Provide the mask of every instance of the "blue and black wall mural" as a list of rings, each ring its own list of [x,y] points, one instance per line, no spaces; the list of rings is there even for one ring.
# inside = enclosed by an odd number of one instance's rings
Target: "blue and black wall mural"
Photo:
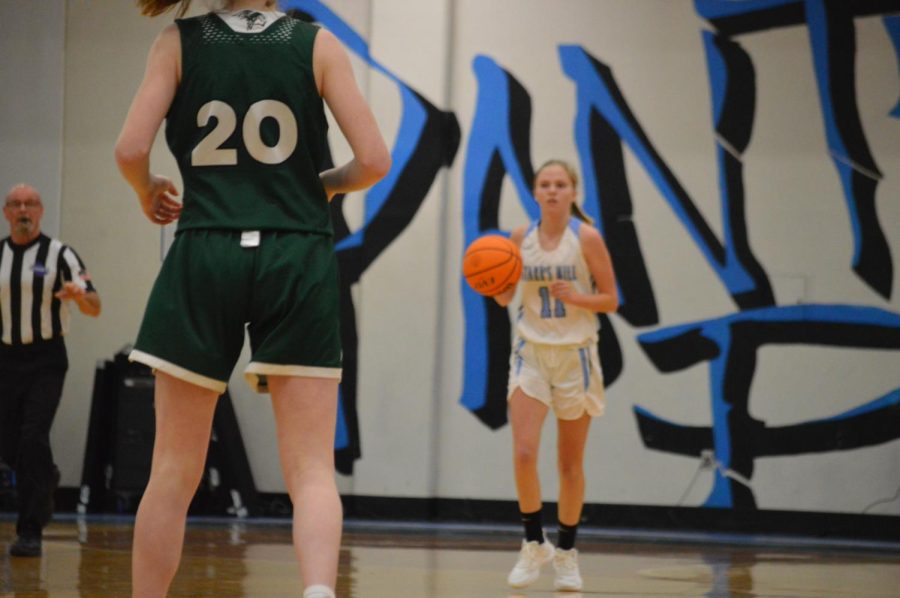
[[[343,361],[343,374],[340,388],[338,420],[335,443],[336,468],[343,474],[352,474],[354,461],[361,457],[361,448],[357,415],[358,343],[355,308],[350,291],[370,265],[410,223],[419,209],[441,168],[451,165],[459,146],[460,134],[459,126],[454,114],[440,110],[373,57],[365,41],[333,12],[317,0],[295,0],[281,3],[283,7],[304,20],[319,22],[338,37],[351,51],[366,62],[369,67],[382,74],[397,85],[402,99],[402,117],[391,153],[393,166],[388,176],[372,188],[365,196],[364,224],[355,231],[351,231],[343,215],[344,195],[336,196],[330,204],[340,270]]]
[[[750,482],[756,458],[848,450],[895,440],[900,434],[900,387],[845,412],[814,420],[772,427],[750,415],[749,398],[759,350],[768,345],[819,345],[900,350],[900,315],[877,308],[822,304],[749,309],[719,318],[660,329],[637,337],[651,362],[663,373],[679,371],[703,362],[709,363],[710,397],[713,424],[709,427],[685,426],[670,422],[639,406],[634,406],[640,432],[647,448],[700,458],[706,450],[713,456],[715,469],[713,487],[703,506],[756,508]],[[780,397],[784,401],[798,400],[793,397]]]
[[[613,386],[627,370],[623,335],[631,333],[649,363],[661,376],[705,364],[709,371],[708,398],[712,425],[692,426],[665,419],[634,401],[635,432],[647,449],[701,459],[711,454],[715,468],[713,483],[704,507],[756,509],[751,477],[758,458],[849,450],[900,439],[900,387],[877,397],[859,397],[855,408],[775,427],[751,415],[750,394],[760,349],[769,346],[816,346],[900,351],[900,315],[886,308],[893,295],[894,269],[889,238],[877,212],[876,192],[883,177],[862,126],[856,96],[856,20],[863,17],[881,18],[900,63],[900,0],[695,0],[709,89],[721,220],[713,227],[643,125],[608,63],[581,45],[558,45],[559,70],[572,82],[576,104],[571,133],[583,180],[583,206],[605,237],[617,272],[621,308],[613,317],[598,316],[602,331],[599,346],[607,386]],[[334,199],[332,212],[341,269],[344,361],[336,450],[337,470],[349,475],[361,453],[357,412],[358,343],[355,308],[350,291],[380,254],[409,226],[442,169],[452,165],[462,141],[467,145],[462,174],[462,246],[487,233],[509,234],[500,225],[502,185],[510,181],[523,211],[532,220],[539,212],[530,190],[534,172],[531,147],[532,101],[527,84],[489,55],[477,55],[470,66],[478,90],[470,129],[463,141],[455,113],[441,110],[371,55],[367,43],[320,0],[291,0],[281,5],[325,26],[372,69],[397,85],[403,108],[392,152],[394,166],[389,176],[366,194],[363,225],[352,231],[343,215],[343,196]],[[808,31],[823,134],[845,208],[852,240],[841,268],[849,268],[883,307],[840,304],[778,305],[768,268],[753,250],[746,207],[753,200],[745,181],[745,157],[752,146],[757,106],[757,82],[753,56],[741,42],[743,36],[766,35],[767,30],[801,26]],[[665,322],[633,212],[635,199],[626,172],[626,149],[647,176],[659,195],[639,199],[668,208],[732,303],[734,311],[694,322]],[[464,325],[460,404],[491,431],[507,424],[506,388],[511,329],[508,311],[471,291],[459,275]],[[900,101],[885,110],[892,118],[900,118]],[[806,397],[783,397],[786,402]]]
[[[769,427],[749,415],[748,400],[758,348],[769,343],[900,349],[900,319],[892,312],[851,305],[813,305],[798,307],[764,307],[770,300],[753,305],[738,305],[742,311],[719,319],[658,330],[637,337],[643,349],[660,372],[676,371],[700,361],[709,361],[713,428],[689,428],[664,421],[638,406],[635,410],[644,444],[653,449],[699,456],[703,450],[712,450],[716,466],[713,487],[703,506],[756,508],[750,483],[754,458],[844,450],[883,443],[900,438],[900,388],[847,412],[789,426]],[[754,90],[752,60],[731,36],[760,32],[776,26],[806,26],[809,31],[827,141],[849,211],[854,242],[851,268],[873,291],[890,299],[893,280],[892,257],[875,208],[875,187],[882,176],[872,156],[861,125],[856,102],[854,17],[900,9],[896,2],[830,2],[825,0],[733,3],[696,0],[697,11],[718,30],[704,34],[712,93],[723,196],[743,203],[739,177],[739,157],[750,143]],[[738,229],[746,242],[746,228]]]
[[[776,27],[805,26],[809,33],[823,121],[830,153],[840,177],[854,236],[852,268],[873,290],[890,299],[893,279],[893,266],[890,251],[875,209],[875,190],[882,175],[872,155],[860,121],[856,98],[855,73],[856,42],[854,19],[863,16],[896,13],[900,8],[895,0],[860,0],[849,2],[838,0],[749,0],[741,2],[728,2],[720,0],[695,0],[696,11],[714,27],[716,38],[731,40],[737,35],[757,34]],[[885,16],[885,22],[889,32],[893,26],[897,16]],[[711,80],[714,85],[716,80],[711,72]]]
[[[623,144],[634,154],[730,296],[737,312],[698,323],[663,327],[636,337],[651,363],[663,374],[709,361],[712,427],[691,427],[670,422],[637,405],[634,409],[639,434],[646,448],[690,456],[712,455],[715,466],[714,485],[703,507],[757,508],[750,482],[755,458],[843,450],[884,443],[900,438],[900,388],[862,403],[847,412],[785,426],[771,427],[749,415],[748,402],[758,348],[770,344],[816,345],[900,350],[900,316],[889,311],[854,305],[777,306],[768,275],[750,245],[745,214],[743,156],[752,140],[757,85],[752,58],[734,37],[776,27],[806,26],[809,30],[824,127],[832,161],[839,174],[853,233],[852,269],[877,295],[890,300],[893,282],[892,256],[875,208],[875,189],[882,176],[870,152],[856,106],[854,18],[900,11],[898,2],[804,0],[695,0],[696,11],[715,31],[702,31],[712,100],[721,205],[723,239],[719,240],[630,108],[609,66],[579,46],[559,46],[560,67],[576,86],[577,108],[573,134],[584,176],[584,206],[603,232],[616,268],[621,301],[618,316],[636,328],[660,325],[657,303],[642,253],[639,234],[631,218],[632,202],[624,166]],[[504,173],[511,177],[525,212],[534,219],[537,208],[530,192],[530,98],[525,86],[487,56],[479,56],[472,62],[479,90],[465,167],[464,226],[466,245],[482,234],[498,232],[499,192]],[[466,320],[465,366],[461,403],[493,429],[506,423],[506,373],[510,328],[506,311],[461,284]],[[613,323],[603,316],[600,346],[607,386],[613,385],[625,366]],[[900,49],[897,16],[883,17],[895,47]]]
[[[464,178],[463,224],[465,247],[484,233],[499,232],[499,214],[501,187],[505,175],[510,176],[527,212],[532,218],[536,217],[536,202],[528,201],[533,173],[530,157],[530,134],[531,104],[529,95],[521,84],[487,57],[477,57],[473,66],[478,83],[478,102],[468,142]],[[506,390],[511,340],[509,314],[493,300],[477,294],[461,280],[466,322],[462,404],[492,430],[506,424]]]

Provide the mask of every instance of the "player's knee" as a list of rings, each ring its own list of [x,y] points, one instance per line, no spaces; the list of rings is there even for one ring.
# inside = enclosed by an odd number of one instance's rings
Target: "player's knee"
[[[151,476],[149,484],[152,484],[157,492],[163,492],[172,496],[178,495],[192,498],[203,479],[204,463],[188,459],[180,460],[164,460],[157,458],[151,471]]]
[[[304,462],[286,466],[284,470],[285,483],[290,494],[294,489],[298,489],[310,485],[334,484],[334,469],[333,462],[327,459],[320,460],[305,460]]]
[[[514,459],[516,464],[521,467],[527,467],[536,466],[538,458],[538,447],[531,444],[523,443],[521,444],[517,444],[514,449]]]
[[[560,480],[568,482],[582,480],[584,476],[583,464],[581,460],[576,461],[572,461],[560,459],[558,463],[558,469]]]

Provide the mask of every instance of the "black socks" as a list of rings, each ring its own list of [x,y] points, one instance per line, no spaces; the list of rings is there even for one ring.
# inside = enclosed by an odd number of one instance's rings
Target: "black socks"
[[[520,511],[521,519],[524,526],[525,538],[527,542],[535,541],[542,544],[544,540],[542,517],[542,511],[540,509],[532,513],[524,513]]]
[[[540,544],[544,542],[544,538],[542,516],[542,510],[529,513],[520,512],[521,519],[524,527],[526,541],[530,542],[534,541]],[[572,525],[567,525],[558,521],[558,541],[557,548],[564,550],[571,550],[575,546],[578,524]]]
[[[571,526],[558,522],[558,542],[557,547],[562,550],[569,550],[574,548],[578,525],[576,524]]]

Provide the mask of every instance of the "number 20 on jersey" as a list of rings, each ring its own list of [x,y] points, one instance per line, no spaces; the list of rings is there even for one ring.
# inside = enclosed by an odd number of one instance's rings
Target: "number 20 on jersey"
[[[261,100],[251,105],[245,114],[241,129],[243,143],[250,156],[261,163],[272,165],[281,163],[288,159],[296,148],[298,139],[298,129],[295,116],[287,105],[277,100]],[[213,100],[203,105],[197,113],[197,127],[204,127],[215,117],[216,123],[213,129],[200,141],[191,154],[191,166],[226,166],[238,164],[238,153],[236,149],[222,147],[238,127],[238,119],[235,110],[228,104],[219,100]],[[265,118],[272,118],[277,122],[279,129],[279,138],[274,146],[267,145],[263,140],[261,134],[261,124]]]

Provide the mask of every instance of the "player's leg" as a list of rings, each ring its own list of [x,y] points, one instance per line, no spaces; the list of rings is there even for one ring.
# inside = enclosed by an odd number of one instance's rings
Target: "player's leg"
[[[541,566],[549,561],[553,555],[553,546],[544,538],[542,526],[541,511],[542,506],[541,489],[538,471],[538,460],[541,432],[549,407],[535,398],[525,393],[521,387],[516,387],[509,399],[509,411],[513,437],[514,469],[520,513],[523,523],[525,534],[517,561],[507,578],[508,584],[515,588],[522,588],[532,584],[538,579]]]
[[[553,408],[558,420],[557,461],[560,485],[559,506],[559,521],[566,526],[578,525],[583,505],[585,481],[583,464],[586,441],[592,418],[603,414],[605,404],[602,373],[595,345],[566,351],[565,357],[560,362],[553,379]]]
[[[315,586],[335,588],[342,526],[342,507],[335,482],[333,449],[337,412],[338,379],[324,378],[281,376],[268,376],[268,386],[271,393],[277,429],[277,439],[285,483],[293,505],[293,539],[303,581],[308,590]]]
[[[334,477],[334,442],[341,363],[339,296],[337,261],[331,238],[319,235],[300,233],[281,233],[263,236],[254,276],[254,291],[249,330],[253,356],[244,373],[251,385],[258,388],[263,379],[271,394],[277,429],[277,440],[286,487],[294,506],[293,533],[295,550],[306,589],[303,596],[332,596],[336,582],[342,523],[342,508]]]
[[[164,597],[178,566],[182,549],[187,510],[203,475],[217,399],[224,389],[243,345],[247,302],[252,295],[246,274],[253,269],[255,252],[240,246],[240,233],[235,231],[187,230],[177,236],[167,254],[150,296],[135,346],[129,357],[156,370],[155,395],[156,428],[150,478],[137,513],[132,561],[134,597]]]
[[[584,454],[587,437],[592,417],[585,412],[580,418],[573,420],[558,420],[558,467],[560,482],[559,509],[559,521],[567,525],[575,525],[579,522],[584,500],[585,479],[584,474]]]
[[[135,523],[132,562],[133,598],[164,597],[178,567],[183,547],[185,524],[188,508],[201,480],[208,449],[214,412],[219,393],[190,383],[158,371],[155,386],[155,437],[150,478],[139,507]]]
[[[542,426],[549,409],[545,404],[525,393],[521,388],[516,388],[509,400],[509,411],[513,442],[513,459],[518,501],[520,509],[524,514],[539,510],[542,504],[540,480],[538,474],[538,457]]]
[[[576,534],[584,502],[585,477],[583,464],[586,441],[592,417],[586,411],[577,420],[558,420],[558,467],[560,483],[558,518],[559,527],[558,544],[554,558],[554,566],[556,573],[554,583],[555,589],[566,590],[581,590],[582,582],[578,565],[577,552],[574,547]]]

